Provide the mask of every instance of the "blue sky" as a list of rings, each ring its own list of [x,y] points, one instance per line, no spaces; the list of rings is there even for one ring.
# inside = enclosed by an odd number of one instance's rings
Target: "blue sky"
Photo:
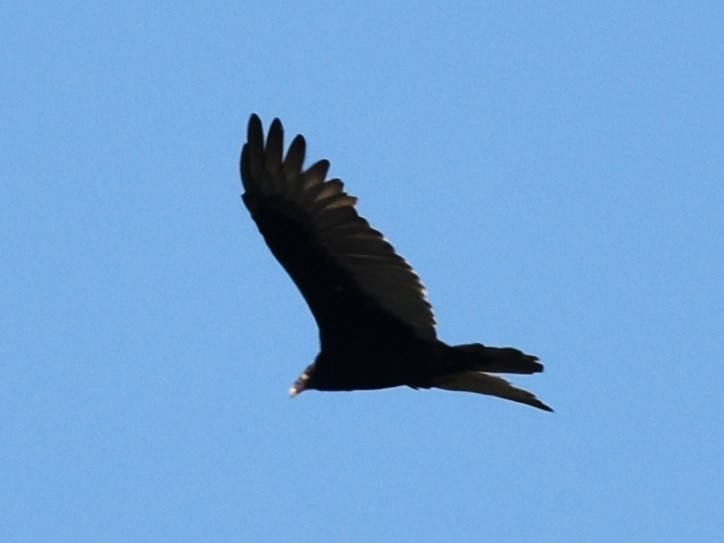
[[[0,201],[0,541],[443,541],[588,542],[713,541],[724,532],[724,312],[724,8],[721,3],[621,2],[286,3],[282,2],[111,3],[11,2],[3,8],[0,101],[2,197]],[[270,254],[239,199],[238,154],[251,112],[283,119],[288,135],[306,134],[309,159],[328,158],[372,225],[383,232],[420,273],[436,311],[441,339],[515,346],[541,357],[546,373],[513,379],[557,409],[555,414],[472,394],[401,389],[354,393],[306,393],[291,401],[287,388],[317,352],[316,326],[299,293]]]

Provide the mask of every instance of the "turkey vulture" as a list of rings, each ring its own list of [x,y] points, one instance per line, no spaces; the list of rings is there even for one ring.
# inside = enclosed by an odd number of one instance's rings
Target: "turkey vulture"
[[[241,151],[240,170],[244,192],[242,199],[272,252],[301,291],[318,325],[321,348],[314,362],[305,369],[290,389],[292,397],[305,390],[340,391],[380,389],[405,385],[415,389],[435,387],[448,390],[474,392],[500,397],[548,411],[553,410],[529,392],[518,388],[491,373],[531,374],[544,371],[537,358],[513,348],[488,347],[479,343],[451,346],[437,339],[433,314],[419,278],[379,231],[372,228],[355,210],[356,199],[344,192],[340,179],[325,179],[330,163],[323,159],[303,170],[306,144],[304,137],[298,134],[283,156],[283,127],[278,118],[271,123],[266,143],[260,118],[254,114],[249,119],[247,141]]]

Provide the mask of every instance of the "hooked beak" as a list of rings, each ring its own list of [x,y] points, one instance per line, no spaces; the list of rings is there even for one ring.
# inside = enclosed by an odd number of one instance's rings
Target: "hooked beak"
[[[306,371],[299,376],[299,377],[294,383],[290,389],[289,393],[290,399],[295,397],[306,389],[306,383],[309,379],[309,375]]]

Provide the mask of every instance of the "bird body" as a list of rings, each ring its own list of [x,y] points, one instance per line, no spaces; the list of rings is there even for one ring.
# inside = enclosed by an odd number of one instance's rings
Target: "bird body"
[[[358,215],[354,207],[357,199],[345,193],[340,179],[326,179],[329,162],[322,159],[303,171],[306,146],[303,136],[296,136],[283,157],[283,127],[277,118],[272,123],[265,143],[261,120],[252,114],[248,128],[248,137],[241,154],[242,198],[272,252],[294,281],[308,304],[320,330],[320,353],[295,382],[290,391],[292,397],[306,389],[330,391],[370,390],[402,386],[471,391],[500,397],[552,411],[532,394],[488,373],[535,373],[544,370],[537,358],[512,348],[487,347],[481,344],[451,346],[437,339],[433,314],[420,279],[383,236]]]

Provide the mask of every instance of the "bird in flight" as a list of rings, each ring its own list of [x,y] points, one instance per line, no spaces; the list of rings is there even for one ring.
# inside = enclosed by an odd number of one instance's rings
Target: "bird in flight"
[[[309,306],[319,328],[320,351],[313,363],[305,369],[289,390],[292,397],[307,389],[326,391],[372,390],[406,385],[415,389],[437,388],[455,391],[466,391],[499,397],[549,411],[553,410],[532,394],[493,374],[531,374],[544,371],[537,358],[514,348],[489,347],[478,343],[451,346],[437,339],[433,314],[420,280],[408,263],[396,253],[390,243],[355,211],[356,198],[345,193],[340,179],[326,179],[330,161],[321,159],[304,170],[306,143],[303,136],[297,134],[284,155],[283,125],[275,118],[265,139],[261,120],[254,113],[249,119],[247,139],[241,151],[240,170],[244,192],[242,199],[271,251],[293,280]]]

